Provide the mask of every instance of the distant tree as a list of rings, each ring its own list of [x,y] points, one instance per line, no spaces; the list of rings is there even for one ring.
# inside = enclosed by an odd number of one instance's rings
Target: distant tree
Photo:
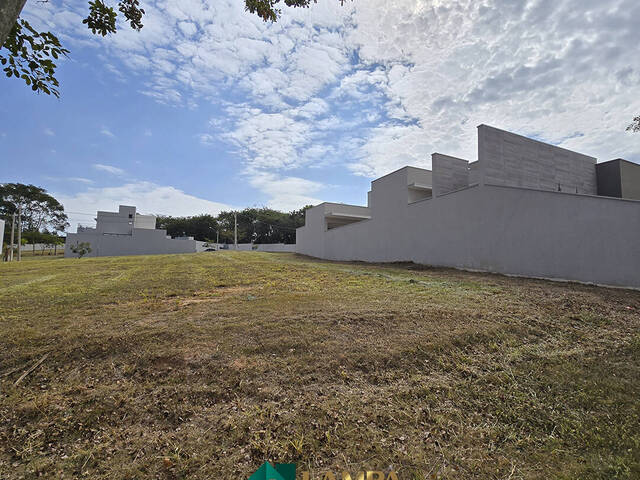
[[[633,122],[628,126],[626,130],[629,131],[636,132],[640,132],[640,116],[636,116],[633,120]]]
[[[22,232],[40,232],[46,230],[55,232],[62,231],[69,225],[67,216],[64,212],[64,208],[62,204],[42,188],[36,186],[17,183],[0,184],[0,216],[10,223],[13,214],[21,210]],[[7,235],[6,231],[11,229],[5,229],[5,235]]]
[[[89,253],[93,252],[92,251],[91,247],[89,242],[80,242],[70,246],[70,250],[74,253],[78,255],[78,258],[81,258]]]
[[[21,79],[36,92],[59,97],[59,83],[55,76],[57,65],[53,62],[61,56],[67,56],[70,50],[64,49],[55,34],[48,32],[38,32],[25,20],[19,17],[27,0],[3,0],[0,4],[0,61],[7,76]],[[117,32],[116,22],[118,14],[114,8],[101,0],[89,1],[89,14],[82,22],[94,34],[105,35]],[[245,10],[257,15],[265,21],[277,21],[282,11],[277,7],[281,0],[245,0]],[[139,0],[120,0],[117,5],[118,10],[133,30],[140,31],[143,26],[142,21],[145,11],[140,5]],[[282,0],[287,6],[307,8],[318,0]],[[46,4],[49,0],[38,0]],[[345,0],[338,0],[342,5]]]
[[[304,213],[308,206],[301,209],[287,213],[267,208],[247,208],[237,212],[238,230],[238,243],[295,243],[295,229],[304,225]],[[157,217],[158,228],[166,229],[168,235],[173,237],[180,236],[191,236],[200,241],[214,242],[218,238],[221,243],[234,243],[234,211],[225,211],[214,217],[210,215],[201,215],[190,217],[181,217],[161,216]]]
[[[157,224],[158,228],[167,230],[167,234],[173,237],[192,236],[197,240],[202,241],[215,241],[218,227],[216,218],[208,214],[204,214],[190,217],[157,216]]]
[[[238,243],[295,243],[295,229],[304,225],[304,212],[308,206],[296,211],[286,213],[267,208],[248,208],[237,212],[238,232]],[[224,238],[229,243],[233,243],[234,223],[234,212],[220,212],[218,222],[225,234]]]
[[[37,243],[42,243],[44,238],[44,234],[37,230],[29,230],[22,232],[22,238],[27,244],[31,244],[32,246],[33,255],[35,256],[35,247]]]
[[[63,239],[59,236],[55,234],[44,231],[46,232],[41,232],[38,241],[40,244],[42,255],[44,256],[46,250],[54,250],[53,255],[57,254],[57,246],[61,245],[64,243]]]

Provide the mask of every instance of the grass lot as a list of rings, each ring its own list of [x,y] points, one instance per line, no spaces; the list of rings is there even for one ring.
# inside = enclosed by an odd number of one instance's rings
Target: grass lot
[[[264,460],[297,462],[299,469],[311,469],[314,480],[327,470],[385,469],[392,465],[401,480],[435,478],[541,479],[554,478],[640,478],[640,292],[397,265],[385,266],[321,262],[289,254],[246,252],[217,252],[204,254],[86,259],[45,259],[0,266],[0,479],[34,478],[163,479],[246,479]],[[15,387],[14,381],[47,353],[46,360]]]

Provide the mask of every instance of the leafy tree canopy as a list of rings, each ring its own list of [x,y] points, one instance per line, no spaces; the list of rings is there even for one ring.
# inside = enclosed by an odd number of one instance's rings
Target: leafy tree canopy
[[[628,131],[636,132],[640,132],[640,116],[636,116],[633,120],[633,121],[627,128]]]
[[[228,211],[222,212],[216,217],[209,215],[202,215],[191,217],[179,217],[161,216],[156,219],[158,228],[166,229],[168,234],[172,236],[193,236],[196,240],[205,241],[214,241],[219,238],[220,243],[233,243],[234,237],[234,213],[237,214],[238,236],[238,243],[295,243],[295,229],[304,225],[304,213],[309,206],[287,213],[267,208],[248,208],[238,212]]]
[[[22,231],[62,231],[69,225],[67,216],[64,212],[64,207],[54,197],[50,195],[42,188],[36,186],[17,183],[0,184],[0,216],[9,222],[13,214],[21,211]],[[5,228],[5,234],[9,230]]]

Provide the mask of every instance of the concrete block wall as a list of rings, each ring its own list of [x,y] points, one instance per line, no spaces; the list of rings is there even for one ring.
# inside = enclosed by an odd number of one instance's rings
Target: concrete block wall
[[[469,186],[470,182],[469,177],[469,162],[463,159],[437,153],[433,153],[432,158],[433,186],[433,195],[436,196],[463,188]]]
[[[508,186],[593,195],[597,194],[595,158],[574,152],[485,125],[479,125],[478,130],[478,154],[481,182],[488,185]]]

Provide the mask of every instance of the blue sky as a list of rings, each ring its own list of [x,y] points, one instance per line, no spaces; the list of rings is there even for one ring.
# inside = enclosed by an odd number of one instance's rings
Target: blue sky
[[[85,0],[42,3],[30,0],[23,14],[33,25],[56,32],[72,54],[58,66],[62,98],[35,95],[16,79],[0,79],[0,159],[4,180],[38,184],[56,195],[70,212],[92,213],[99,209],[116,210],[118,203],[135,204],[144,213],[183,215],[217,213],[220,209],[262,205],[287,210],[326,200],[364,204],[370,180],[406,164],[430,168],[430,154],[436,151],[475,160],[476,126],[483,123],[524,134],[606,160],[621,157],[640,162],[640,136],[625,132],[625,127],[640,110],[640,59],[633,50],[640,40],[638,1],[616,0],[605,2],[564,0],[506,1],[356,0],[341,7],[337,1],[325,0],[307,10],[285,10],[278,24],[267,24],[243,11],[241,0],[142,1],[147,13],[140,34],[121,25],[120,32],[108,38],[94,37],[80,24],[87,7]],[[70,214],[73,223],[91,223],[91,215]]]

